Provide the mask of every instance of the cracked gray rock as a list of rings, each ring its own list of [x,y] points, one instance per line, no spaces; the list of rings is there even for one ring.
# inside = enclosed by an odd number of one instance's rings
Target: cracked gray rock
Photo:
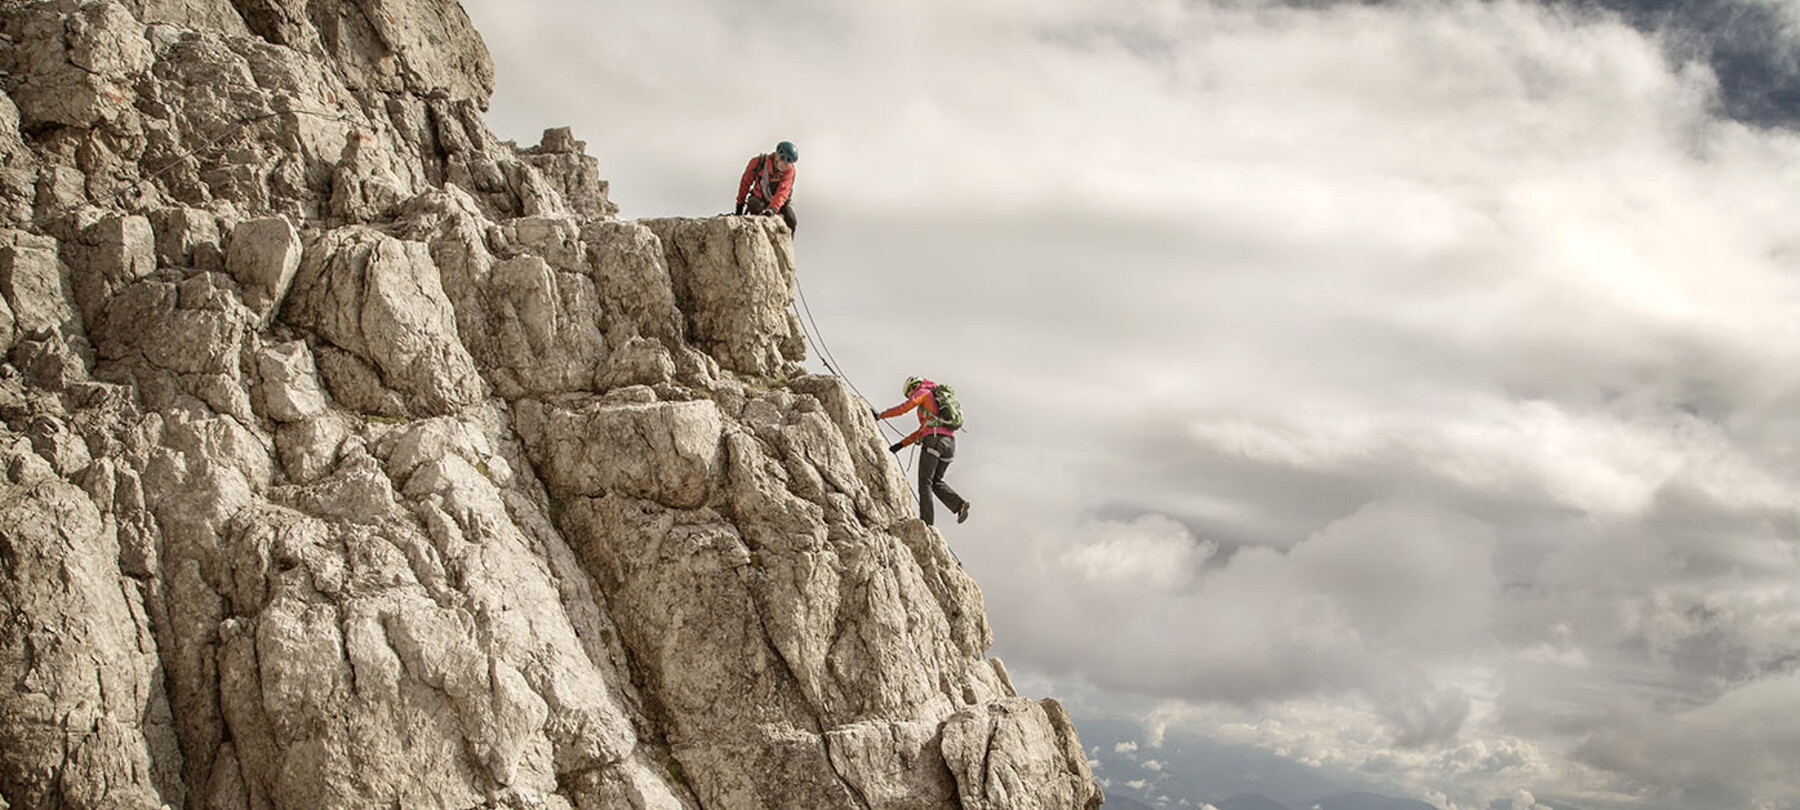
[[[692,810],[752,807],[1092,808],[1101,800],[1067,715],[1054,702],[1019,699],[997,658],[978,589],[938,533],[910,516],[908,485],[862,403],[841,380],[803,373],[804,335],[791,310],[797,269],[788,230],[763,217],[622,221],[586,145],[561,128],[524,150],[495,138],[480,117],[493,86],[492,64],[459,5],[443,0],[19,0],[0,20],[0,472],[0,764],[0,808],[503,808]]]

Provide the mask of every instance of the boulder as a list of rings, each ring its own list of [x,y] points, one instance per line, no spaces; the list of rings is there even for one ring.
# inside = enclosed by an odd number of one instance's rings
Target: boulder
[[[292,341],[287,343],[264,347],[258,354],[259,388],[264,405],[263,412],[278,422],[302,421],[323,414],[329,405],[318,379],[312,354],[303,341]]]
[[[224,244],[217,217],[206,210],[182,207],[156,209],[149,217],[155,231],[157,260],[165,266],[196,269],[206,271],[225,270]]]
[[[82,332],[81,314],[76,307],[73,280],[68,268],[59,258],[56,239],[17,231],[0,231],[0,292],[10,307],[16,330],[21,333],[65,331]]]
[[[154,231],[147,217],[133,215],[108,215],[83,228],[78,241],[63,245],[62,257],[69,266],[73,291],[86,322],[92,323],[98,320],[107,300],[120,289],[153,273],[157,266]]]
[[[154,278],[142,280],[111,296],[93,331],[100,357],[111,360],[141,360],[151,366],[184,375],[222,375],[235,381],[239,378],[241,353],[253,329],[253,318],[238,298],[236,286],[229,279],[211,274],[197,274],[179,282]]]
[[[284,217],[268,217],[245,222],[230,230],[225,260],[226,270],[241,284],[244,303],[262,326],[266,326],[280,306],[300,265],[303,249],[299,233]]]
[[[1036,702],[1016,698],[993,702],[957,714],[942,729],[942,754],[956,780],[962,810],[1093,810],[1104,802],[1066,711],[1054,699]]]

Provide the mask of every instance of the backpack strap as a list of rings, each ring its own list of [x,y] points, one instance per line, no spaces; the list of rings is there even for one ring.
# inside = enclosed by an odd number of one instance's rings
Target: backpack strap
[[[757,157],[758,169],[758,181],[754,188],[756,195],[766,203],[772,199],[773,193],[769,168],[769,155],[765,153]]]

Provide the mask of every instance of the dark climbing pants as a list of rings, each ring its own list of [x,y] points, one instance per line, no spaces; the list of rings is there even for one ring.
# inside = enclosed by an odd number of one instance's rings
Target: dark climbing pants
[[[933,525],[933,494],[954,512],[960,511],[966,501],[942,479],[955,454],[955,437],[943,435],[931,435],[922,438],[919,443],[921,450],[919,458],[919,503],[920,517],[926,525]]]
[[[767,212],[767,202],[753,195],[747,198],[745,202],[745,209],[748,214],[759,215]],[[794,232],[797,227],[797,219],[790,199],[779,210],[780,215],[789,227],[790,233]]]

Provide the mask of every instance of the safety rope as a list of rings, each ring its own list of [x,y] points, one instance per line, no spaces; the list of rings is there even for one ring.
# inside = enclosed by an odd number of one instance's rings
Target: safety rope
[[[798,305],[811,329],[802,328],[807,341],[826,368],[848,385],[854,393],[866,403],[871,402],[842,370],[834,355],[830,351],[811,311],[797,273],[795,284]],[[915,443],[903,464],[903,477],[910,479],[913,465],[919,449]],[[878,426],[902,439],[905,435],[882,419],[876,419]],[[910,484],[903,487],[915,514],[919,506]]]
[[[797,301],[811,329],[803,331],[809,344],[826,368],[845,381],[854,393],[866,403],[873,403],[854,383],[841,367],[827,345],[809,306],[802,286],[796,273],[795,287],[798,294]],[[887,430],[892,431],[900,437],[905,436],[883,420],[877,419],[878,425]]]

